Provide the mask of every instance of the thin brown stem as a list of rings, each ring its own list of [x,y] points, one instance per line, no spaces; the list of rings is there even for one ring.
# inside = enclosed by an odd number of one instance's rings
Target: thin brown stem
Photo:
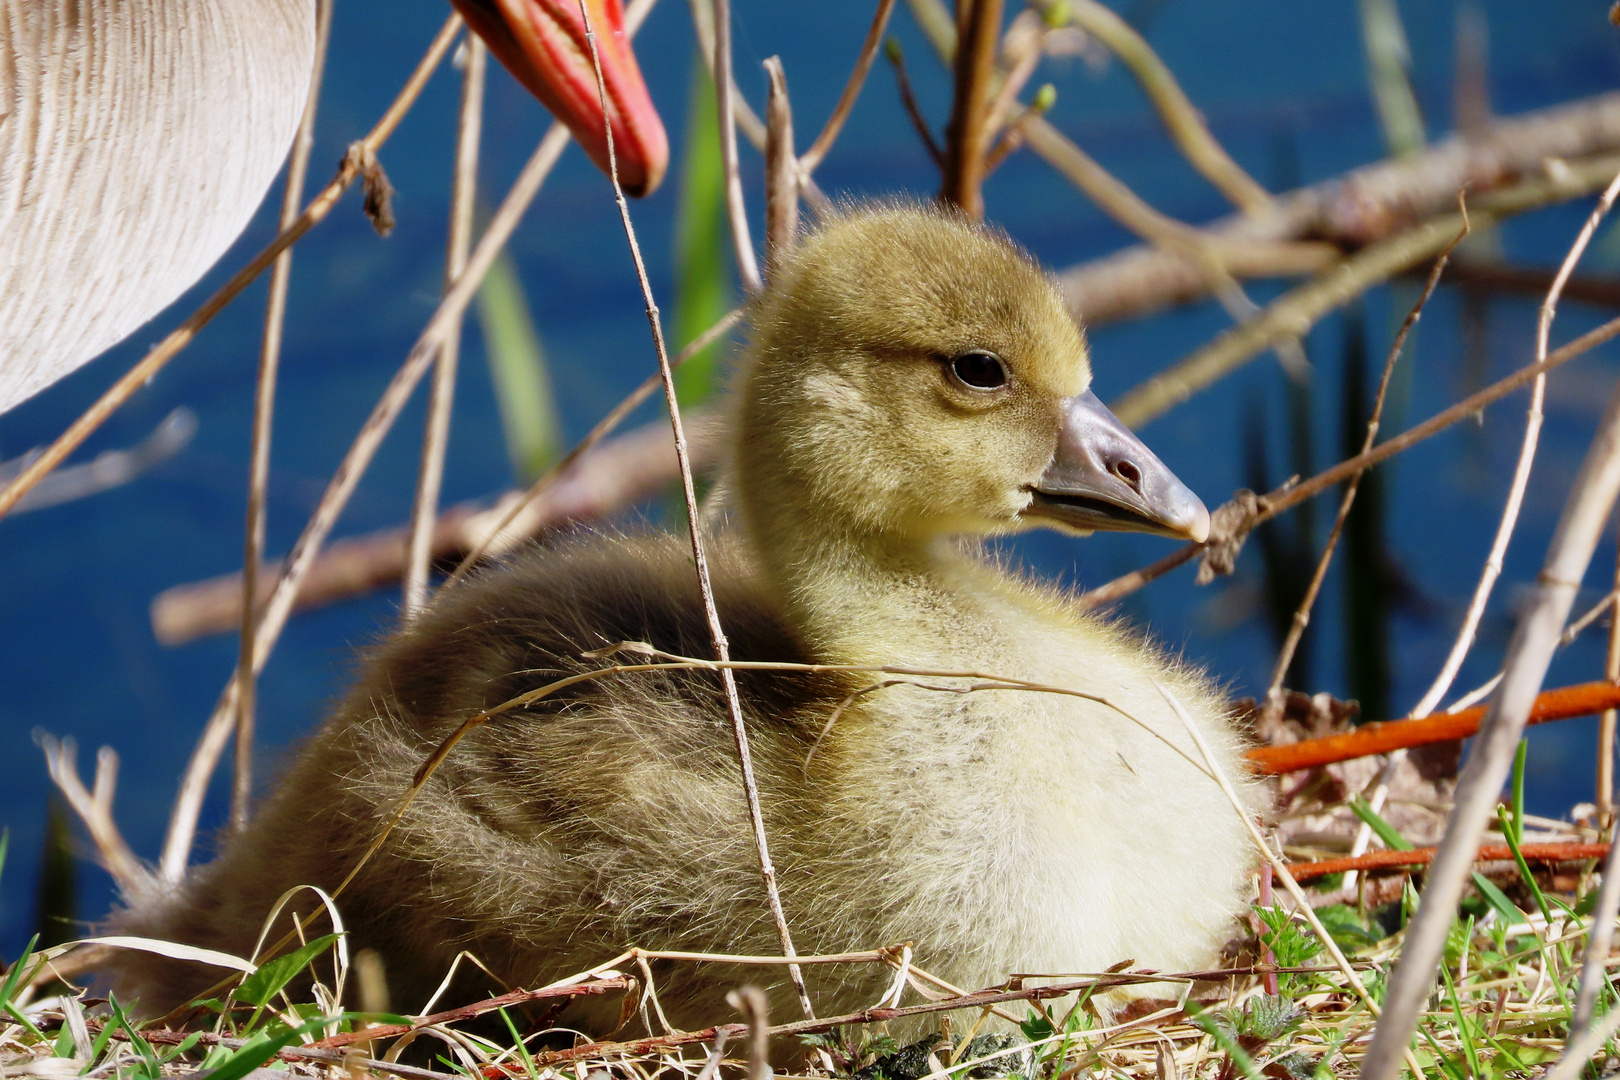
[[[1427,420],[1353,458],[1346,459],[1302,483],[1287,485],[1257,499],[1258,509],[1239,531],[1244,531],[1273,518],[1302,501],[1340,483],[1357,472],[1372,467],[1455,424],[1478,414],[1482,409],[1533,382],[1535,378],[1620,335],[1620,317],[1598,327],[1548,355],[1546,361],[1531,364],[1441,411]],[[1150,566],[1123,576],[1081,595],[1077,602],[1086,607],[1117,600],[1198,555],[1205,545],[1191,543]]]
[[[765,160],[766,222],[766,265],[771,268],[792,252],[797,237],[799,176],[802,159],[795,158],[792,113],[784,69],[779,58],[772,56],[764,64],[770,83],[767,110],[767,142]]]
[[[244,548],[238,678],[241,687],[235,719],[235,745],[229,827],[238,832],[246,826],[250,813],[255,732],[255,680],[252,669],[252,653],[256,624],[257,571],[264,557],[266,505],[275,395],[293,253],[289,248],[277,255],[271,269],[254,398]],[[332,0],[320,0],[316,13],[315,59],[305,109],[289,156],[277,231],[286,231],[299,217],[313,144],[313,135],[330,32]]]
[[[896,0],[878,0],[877,8],[858,57],[839,99],[815,140],[799,160],[799,166],[805,174],[812,173],[820,164],[838,136],[863,87],[875,59]]]
[[[762,287],[762,280],[752,242],[740,176],[736,131],[737,124],[733,101],[730,0],[713,0],[714,28],[713,72],[715,86],[728,217],[740,282],[749,296],[758,293]]]
[[[1261,315],[1225,333],[1160,374],[1146,380],[1112,405],[1116,414],[1129,426],[1137,427],[1157,417],[1232,372],[1285,337],[1297,337],[1324,316],[1380,282],[1437,254],[1463,225],[1460,213],[1439,215],[1415,227],[1371,244],[1268,305]],[[1471,200],[1470,211],[1480,228],[1513,214],[1604,186],[1615,174],[1620,159],[1607,157],[1574,164],[1556,179],[1534,178]],[[1032,137],[1040,123],[1028,125]]]
[[[1172,73],[1147,42],[1129,23],[1097,0],[1071,0],[1065,7],[1072,21],[1101,42],[1128,67],[1158,113],[1172,139],[1190,163],[1235,206],[1250,213],[1270,208],[1272,195],[1237,165],[1210,133],[1198,110],[1193,106]]]
[[[614,197],[633,260],[658,363],[674,439],[693,557],[711,645],[719,662],[730,661],[729,646],[716,607],[702,535],[695,485],[671,366],[659,314],[618,174],[605,86],[594,35],[584,0],[580,0],[580,9],[593,62],[604,119]],[[797,956],[780,898],[765,831],[746,727],[734,674],[728,667],[719,672],[736,743],[748,811],[768,901],[785,957]],[[730,88],[728,0],[716,0],[716,48],[717,86]],[[796,963],[787,967],[807,1019],[815,1017],[801,970]],[[731,179],[735,180],[735,141],[727,91],[720,97],[722,133],[731,130]]]
[[[1615,822],[1614,801],[1614,761],[1616,745],[1617,710],[1605,710],[1600,720],[1597,750],[1596,789],[1596,806],[1600,830],[1607,831],[1612,830]],[[1605,661],[1605,679],[1620,686],[1620,543],[1617,543],[1616,562],[1614,578],[1614,597],[1610,605],[1611,613]]]
[[[500,521],[466,554],[447,578],[441,590],[448,589],[463,579],[493,545],[502,540],[509,526],[560,477],[566,474],[577,461],[592,450],[626,418],[661,386],[661,373],[655,373],[646,379],[595,425],[585,438],[532,484],[522,497],[514,502]],[[701,353],[741,321],[745,309],[735,308],[687,345],[671,362],[672,369],[677,369],[692,357]]]
[[[455,327],[446,339],[435,364],[410,527],[404,581],[402,620],[413,620],[427,604],[434,532],[437,517],[453,403],[461,334]],[[487,53],[483,40],[473,33],[465,37],[465,61],[461,91],[443,289],[448,292],[465,267],[471,246],[477,185]]]
[[[367,419],[326,488],[315,511],[287,559],[275,589],[264,608],[254,643],[254,671],[261,670],[286,622],[302,582],[375,453],[443,343],[452,325],[459,325],[459,319],[487,271],[568,142],[567,128],[553,123],[501,206],[453,289],[448,292]],[[162,862],[164,880],[180,881],[188,857],[203,793],[228,730],[223,721],[233,715],[238,686],[234,673],[191,756],[173,809]]]
[[[1530,600],[1519,616],[1499,687],[1458,781],[1453,807],[1415,916],[1408,926],[1401,957],[1388,984],[1385,1018],[1375,1031],[1360,1073],[1367,1080],[1392,1080],[1411,1041],[1423,1003],[1428,998],[1471,867],[1473,851],[1495,809],[1535,697],[1542,684],[1561,630],[1620,491],[1620,394],[1613,394],[1569,495]],[[1544,356],[1557,293],[1550,291],[1538,326],[1537,355]],[[1581,1040],[1574,1031],[1565,1051]]]
[[[328,215],[346,189],[374,162],[377,149],[388,139],[413,104],[450,45],[461,24],[460,16],[452,13],[384,115],[364,138],[351,146],[336,176],[306,207],[293,224],[282,231],[179,326],[149,351],[146,356],[121,377],[26,469],[0,492],[0,517],[9,512],[20,498],[76,449],[118,409],[196,337],[198,333],[286,250]]]
[[[1282,684],[1310,618],[1310,613],[1324,581],[1337,544],[1354,503],[1364,469],[1350,475],[1326,543],[1305,593],[1293,617],[1289,630],[1276,659],[1266,697],[1266,708],[1280,708]],[[1421,294],[1401,325],[1387,354],[1360,453],[1364,455],[1375,445],[1391,377],[1405,343],[1438,285],[1452,251],[1469,232],[1465,213],[1463,228],[1436,260]]]
[[[903,51],[896,39],[890,38],[885,51],[886,56],[893,67],[902,104],[916,132],[934,164],[943,171],[945,167],[943,152],[930,128],[917,100],[906,69]]]
[[[971,218],[983,218],[984,211],[982,193],[988,137],[987,120],[993,83],[996,76],[996,51],[1000,37],[1003,12],[1003,0],[958,0],[958,26],[962,46],[956,49],[952,114],[947,126],[944,154],[945,174],[939,199],[956,206]]]

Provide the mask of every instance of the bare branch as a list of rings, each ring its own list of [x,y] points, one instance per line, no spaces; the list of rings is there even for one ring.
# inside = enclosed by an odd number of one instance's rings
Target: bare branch
[[[1453,206],[1458,190],[1469,190],[1471,204],[1477,208],[1481,189],[1561,169],[1565,162],[1620,149],[1620,93],[1611,93],[1498,121],[1477,137],[1452,137],[1413,157],[1374,164],[1273,199],[1272,209],[1256,214],[1233,214],[1203,229],[1209,239],[1239,249],[1247,243],[1273,243],[1320,236],[1354,247],[1376,241]],[[1206,296],[1211,286],[1203,269],[1183,252],[1138,245],[1060,272],[1059,279],[1073,313],[1090,325],[1139,316]],[[1227,260],[1227,269],[1237,277],[1256,276],[1238,262]]]
[[[908,76],[903,53],[898,41],[892,37],[887,41],[885,53],[894,70],[902,104],[913,126],[934,164],[943,171],[944,167],[943,153],[921,110]]]
[[[1182,90],[1174,76],[1143,37],[1120,16],[1096,0],[1071,0],[1064,6],[1072,22],[1103,43],[1131,70],[1176,144],[1188,161],[1237,208],[1250,213],[1266,210],[1273,202],[1270,193],[1239,167],[1211,135],[1200,114]]]
[[[85,826],[103,863],[126,898],[139,895],[152,884],[152,874],[138,860],[117,828],[112,812],[119,758],[110,747],[102,747],[98,753],[93,792],[86,790],[76,769],[76,742],[71,738],[57,739],[41,732],[36,737],[44,753],[50,778]]]
[[[1160,374],[1141,383],[1112,406],[1128,426],[1137,427],[1182,402],[1286,337],[1297,337],[1323,316],[1376,284],[1438,253],[1462,227],[1462,215],[1452,212],[1370,245],[1315,279],[1277,298],[1260,316],[1229,331]],[[1534,178],[1491,193],[1471,202],[1471,212],[1487,225],[1510,214],[1568,199],[1603,186],[1620,169],[1620,159],[1608,157],[1566,166],[1556,178]]]
[[[659,420],[605,442],[548,474],[546,487],[538,492],[508,491],[493,502],[469,502],[449,507],[436,519],[429,553],[435,562],[460,562],[504,554],[532,539],[575,522],[596,520],[665,491],[679,477],[669,425]],[[408,526],[399,526],[328,543],[303,579],[293,609],[296,614],[400,582],[407,562]],[[150,609],[154,634],[166,646],[229,630],[240,617],[241,591],[239,575],[231,574],[172,587],[155,598]],[[711,417],[688,417],[692,457],[699,470],[714,464],[719,448]],[[266,601],[284,564],[278,560],[266,565],[259,596]]]
[[[839,99],[819,134],[807,151],[799,159],[799,167],[806,174],[813,173],[832,146],[860,93],[875,58],[893,9],[895,0],[878,0],[877,8],[858,57]]]
[[[959,13],[966,45],[956,50],[954,65],[954,87],[952,113],[947,125],[944,152],[945,174],[939,199],[955,205],[972,218],[983,218],[984,210],[981,188],[985,173],[985,158],[989,146],[988,113],[996,76],[996,54],[1001,32],[1003,0],[959,0]]]
[[[736,137],[736,119],[733,103],[730,0],[712,0],[715,25],[712,70],[714,74],[728,217],[740,281],[748,295],[757,294],[763,286],[751,238],[740,175]]]

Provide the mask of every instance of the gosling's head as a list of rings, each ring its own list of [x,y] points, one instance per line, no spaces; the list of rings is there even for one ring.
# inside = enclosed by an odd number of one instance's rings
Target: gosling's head
[[[1210,522],[1205,507],[1090,391],[1092,375],[1084,337],[1039,266],[1001,234],[938,208],[884,206],[851,211],[809,236],[781,267],[754,312],[751,357],[741,379],[734,461],[742,510],[755,527],[795,530],[822,524],[918,542],[943,534],[993,534],[1042,524],[1082,533],[1101,529],[1143,531],[1203,540]]]

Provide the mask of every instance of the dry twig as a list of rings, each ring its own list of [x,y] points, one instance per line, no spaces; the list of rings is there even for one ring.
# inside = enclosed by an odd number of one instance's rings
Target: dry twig
[[[985,173],[985,160],[989,142],[988,114],[996,76],[996,51],[1000,36],[1003,11],[1003,0],[959,0],[959,18],[966,45],[956,50],[954,61],[954,84],[952,113],[947,125],[944,152],[944,177],[940,194],[941,201],[955,205],[972,218],[983,218],[984,208],[981,189]]]
[[[1347,479],[1356,472],[1374,466],[1466,418],[1474,416],[1485,407],[1532,382],[1535,378],[1620,335],[1620,317],[1590,331],[1551,353],[1545,361],[1528,365],[1361,455],[1342,461],[1304,482],[1287,484],[1264,496],[1255,497],[1252,492],[1241,492],[1253,505],[1239,508],[1235,523],[1224,531],[1233,538],[1240,538],[1257,525]],[[1115,601],[1210,548],[1216,537],[1213,526],[1211,545],[1192,543],[1142,570],[1132,572],[1081,595],[1077,600],[1084,608]],[[1212,513],[1212,521],[1235,503],[1229,503]]]
[[[762,282],[751,238],[740,177],[736,133],[736,117],[733,105],[730,0],[712,0],[714,20],[713,71],[715,85],[728,218],[740,280],[746,292],[751,295],[760,292]]]
[[[618,175],[604,81],[594,35],[584,0],[580,0],[580,10],[595,70],[604,119],[614,197],[634,262],[661,376],[674,439],[694,561],[712,647],[719,662],[729,661],[729,646],[716,608],[702,537],[694,481],[674,381],[659,315]],[[720,673],[736,744],[748,810],[768,902],[785,956],[792,959],[796,954],[779,895],[763,821],[744,718],[734,674],[728,668]],[[736,186],[736,209],[740,210],[740,184],[736,178],[735,139],[729,104],[730,67],[729,0],[715,0],[717,83],[722,88],[720,100],[723,154],[729,130],[728,184]],[[796,964],[787,968],[806,1017],[815,1016],[801,972]],[[753,253],[745,232],[738,233],[739,261],[744,246],[750,259]],[[758,291],[757,268],[751,291]]]
[[[788,94],[785,73],[779,57],[772,56],[764,64],[770,83],[767,111],[768,132],[765,159],[765,193],[766,267],[772,268],[792,252],[797,237],[800,158],[795,158],[791,105]]]
[[[1572,490],[1531,599],[1520,619],[1508,653],[1503,679],[1458,782],[1454,805],[1417,911],[1406,932],[1402,954],[1388,985],[1385,1016],[1375,1031],[1362,1066],[1363,1080],[1393,1080],[1403,1054],[1408,1050],[1421,1008],[1431,989],[1480,836],[1491,817],[1525,723],[1578,588],[1620,489],[1620,394],[1614,394]]]
[[[238,674],[240,686],[236,717],[234,766],[229,824],[234,831],[246,827],[250,811],[255,723],[255,682],[251,661],[256,624],[257,570],[264,556],[266,494],[269,477],[274,404],[293,252],[288,248],[277,255],[271,270],[254,397],[243,565]],[[278,229],[285,232],[300,216],[331,26],[332,0],[320,0],[316,13],[315,58],[308,97],[287,165]]]
[[[401,617],[408,622],[427,604],[433,544],[453,403],[461,334],[453,327],[446,337],[435,364],[409,532]],[[443,289],[448,291],[465,268],[471,245],[477,184],[487,53],[487,48],[479,36],[470,33],[464,41],[465,55],[459,111]]]
[[[1354,503],[1363,471],[1356,471],[1347,482],[1337,513],[1322,553],[1275,661],[1265,701],[1267,709],[1280,710],[1282,684],[1310,618],[1310,613],[1327,573],[1338,541]],[[1423,290],[1397,332],[1387,355],[1360,451],[1362,455],[1367,454],[1375,444],[1392,374],[1406,340],[1438,285],[1451,253],[1469,232],[1465,205],[1461,207],[1464,227],[1437,258]]]

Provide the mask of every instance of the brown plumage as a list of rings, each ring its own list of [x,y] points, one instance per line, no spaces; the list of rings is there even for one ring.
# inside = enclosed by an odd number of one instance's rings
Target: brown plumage
[[[1125,959],[1169,971],[1210,961],[1243,906],[1250,856],[1242,824],[1213,781],[1186,761],[1199,755],[1154,684],[1170,687],[1202,728],[1230,776],[1242,772],[1222,701],[1203,679],[1123,629],[1077,610],[1068,595],[1005,570],[979,551],[975,538],[1045,523],[1072,529],[1133,528],[1200,537],[1208,528],[1203,507],[1090,396],[1086,345],[1043,274],[999,235],[937,210],[885,206],[852,211],[806,239],[753,312],[751,348],[737,380],[723,522],[709,542],[718,606],[736,658],[976,670],[1093,692],[1119,708],[1049,694],[1003,691],[956,694],[898,685],[859,696],[817,743],[836,705],[872,677],[751,672],[738,675],[784,907],[801,952],[833,952],[912,940],[918,963],[961,985],[980,986],[1015,972],[1097,971]],[[593,681],[482,726],[448,757],[383,848],[340,899],[354,946],[383,954],[396,1009],[419,1009],[463,948],[512,985],[535,986],[607,960],[625,947],[775,953],[719,681],[709,672],[655,672]],[[625,639],[699,657],[710,649],[684,537],[580,535],[539,547],[441,597],[418,623],[375,650],[357,687],[309,744],[249,828],[172,896],[134,897],[116,929],[248,953],[276,896],[302,882],[333,888],[359,857],[424,758],[464,717],[595,662],[580,653]],[[721,999],[740,973],[720,965],[673,965],[659,971],[659,998],[672,1023],[693,1028],[728,1015]],[[220,972],[132,953],[119,983],[147,1015],[165,1011],[208,986]],[[872,970],[820,966],[806,972],[824,1012],[872,1003],[886,979]],[[615,1004],[564,1020],[597,1031],[618,1018]]]

